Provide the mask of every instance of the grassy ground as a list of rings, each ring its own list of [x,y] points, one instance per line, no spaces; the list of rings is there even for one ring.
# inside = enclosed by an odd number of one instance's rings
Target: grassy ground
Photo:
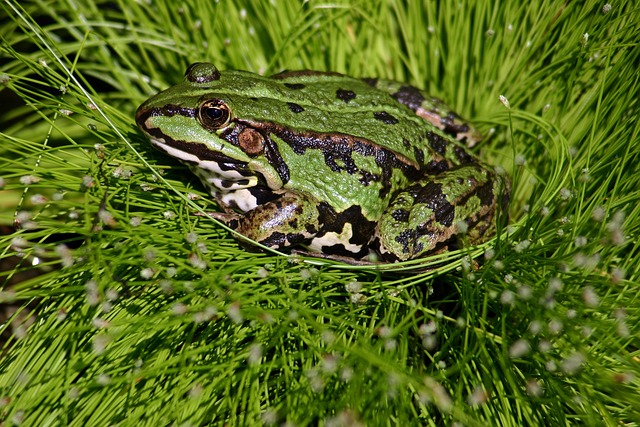
[[[638,257],[640,145],[639,116],[640,11],[631,4],[588,2],[420,2],[416,1],[296,2],[121,2],[7,1],[2,2],[0,50],[0,225],[19,221],[23,227],[0,238],[0,261],[22,260],[0,273],[0,302],[18,307],[37,306],[37,319],[28,329],[18,321],[21,308],[0,330],[11,334],[0,365],[0,423],[7,425],[467,425],[639,425],[640,297]],[[193,212],[216,208],[186,169],[152,149],[133,123],[133,112],[146,97],[180,80],[188,63],[209,60],[222,70],[232,68],[264,73],[305,68],[398,79],[428,90],[474,121],[488,139],[474,150],[486,161],[502,166],[512,178],[511,222],[502,235],[487,245],[420,262],[439,267],[426,272],[350,267],[265,253],[248,253],[216,222]],[[43,274],[25,281],[34,259]]]

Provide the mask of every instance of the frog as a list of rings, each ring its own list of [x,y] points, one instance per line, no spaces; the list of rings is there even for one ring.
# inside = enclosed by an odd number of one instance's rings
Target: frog
[[[350,77],[341,73],[304,70],[282,72],[269,76],[238,70],[220,71],[213,63],[199,61],[187,67],[183,81],[148,98],[134,113],[137,125],[156,148],[188,166],[221,208],[209,214],[249,241],[279,251],[293,251],[341,261],[392,263],[413,260],[490,240],[505,217],[510,195],[510,181],[499,169],[482,163],[469,149],[480,138],[475,126],[451,110],[444,102],[411,85],[386,79]]]

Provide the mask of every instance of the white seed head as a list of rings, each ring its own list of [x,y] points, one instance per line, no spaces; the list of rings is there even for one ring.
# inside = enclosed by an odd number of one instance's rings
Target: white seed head
[[[543,392],[543,387],[541,383],[534,379],[530,379],[526,381],[526,390],[528,395],[534,397],[538,397],[542,396]]]
[[[582,47],[586,47],[589,38],[589,34],[585,32],[582,36],[581,39],[581,44],[584,46]]]
[[[626,273],[625,269],[618,267],[616,267],[611,270],[611,278],[613,283],[617,284],[621,282],[625,279]]]
[[[560,333],[563,329],[563,324],[560,320],[554,319],[550,321],[548,325],[548,329],[551,334],[556,335]]]
[[[566,188],[561,188],[559,195],[562,200],[568,200],[571,196],[572,195],[571,190],[570,190]]]
[[[574,240],[574,245],[579,248],[580,247],[582,247],[586,245],[588,241],[586,236],[577,236]]]
[[[509,356],[512,358],[520,358],[526,355],[530,352],[531,348],[530,342],[524,339],[519,339],[512,344],[509,349]]]
[[[244,319],[244,318],[241,312],[240,302],[235,302],[231,304],[230,305],[228,309],[227,314],[232,321],[237,324],[243,323]]]
[[[502,104],[508,109],[510,109],[510,104],[508,100],[505,96],[501,95],[499,95],[499,99]]]
[[[500,297],[500,302],[505,305],[513,305],[515,301],[515,297],[513,292],[509,290],[504,290],[506,291],[503,291]]]
[[[255,365],[259,364],[262,358],[263,354],[263,349],[261,344],[259,343],[255,343],[250,346],[249,350],[249,354],[247,359],[249,364],[251,365]]]
[[[576,374],[585,362],[585,356],[580,352],[575,352],[563,360],[561,368],[563,372],[569,375]]]

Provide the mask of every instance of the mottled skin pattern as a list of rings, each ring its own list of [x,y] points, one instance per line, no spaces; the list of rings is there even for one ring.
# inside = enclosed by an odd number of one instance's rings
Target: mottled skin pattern
[[[196,63],[187,70],[185,81],[154,96],[141,105],[136,114],[136,121],[157,148],[187,164],[216,198],[225,212],[213,215],[245,236],[272,248],[298,247],[328,257],[358,260],[373,252],[389,262],[418,258],[458,244],[460,234],[464,232],[469,243],[483,242],[494,234],[497,212],[508,204],[509,182],[467,152],[463,144],[471,145],[477,139],[475,130],[441,102],[410,86],[386,80],[351,78],[340,74],[306,71],[282,73],[269,77],[238,71],[219,72],[211,63]]]

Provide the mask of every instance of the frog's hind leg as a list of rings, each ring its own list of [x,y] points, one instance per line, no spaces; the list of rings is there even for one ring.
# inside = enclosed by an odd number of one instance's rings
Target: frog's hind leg
[[[466,240],[471,244],[477,244],[487,240],[495,234],[495,220],[500,205],[506,204],[508,191],[504,178],[476,164],[470,164],[446,171],[418,182],[397,194],[378,223],[372,245],[386,261],[402,261],[420,257],[446,250],[449,244],[456,243],[461,235],[466,234]]]
[[[389,93],[395,100],[412,110],[416,115],[429,122],[447,134],[452,136],[468,147],[472,147],[482,139],[480,134],[471,122],[464,119],[456,113],[440,99],[432,96],[425,92],[412,86],[389,80],[379,79],[365,80],[376,88]]]

